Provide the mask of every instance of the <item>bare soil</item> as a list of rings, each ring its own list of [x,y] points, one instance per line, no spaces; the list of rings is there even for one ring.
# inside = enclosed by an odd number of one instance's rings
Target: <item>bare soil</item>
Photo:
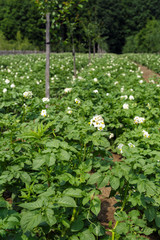
[[[144,66],[138,64],[138,66],[143,73],[143,79],[147,81],[148,83],[151,78],[152,78],[156,79],[154,78],[160,78],[160,75],[156,73]]]

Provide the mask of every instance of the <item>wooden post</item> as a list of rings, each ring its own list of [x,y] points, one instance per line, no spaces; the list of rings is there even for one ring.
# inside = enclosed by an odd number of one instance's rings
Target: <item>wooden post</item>
[[[46,65],[45,80],[46,80],[45,85],[45,94],[47,98],[50,98],[50,85],[49,81],[50,71],[49,66],[50,68],[50,13],[46,13]]]
[[[74,40],[73,33],[72,35],[72,49],[73,61],[74,73],[74,77],[76,77],[76,60],[75,51]]]
[[[89,65],[91,62],[91,41],[89,37]]]

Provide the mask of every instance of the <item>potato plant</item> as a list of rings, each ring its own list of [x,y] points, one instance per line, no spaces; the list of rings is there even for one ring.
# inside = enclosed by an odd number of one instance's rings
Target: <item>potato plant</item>
[[[44,81],[45,59],[43,55],[7,56],[1,56],[0,61],[1,72],[0,77],[0,147],[0,199],[0,235],[2,239],[43,240],[76,240],[89,239],[93,240],[120,239],[143,239],[155,231],[159,235],[160,221],[160,178],[159,165],[160,150],[159,138],[160,120],[159,98],[160,89],[157,84],[145,82],[136,64],[128,60],[126,56],[119,56],[112,54],[105,54],[102,58],[96,57],[87,65],[88,56],[84,54],[77,55],[77,78],[73,77],[72,64],[72,56],[68,54],[52,54],[51,59],[51,84],[50,99],[45,98]],[[111,236],[107,235],[106,230],[99,222],[97,218],[101,208],[101,203],[99,197],[102,187],[111,187],[110,197],[114,196],[117,200],[115,217],[116,223],[113,227],[110,222],[107,232],[111,232]],[[122,155],[121,162],[113,162],[111,151]]]

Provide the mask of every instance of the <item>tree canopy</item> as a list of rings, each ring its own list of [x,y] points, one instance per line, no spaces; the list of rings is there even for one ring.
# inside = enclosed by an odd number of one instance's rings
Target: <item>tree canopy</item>
[[[75,41],[76,47],[78,51],[87,51],[88,47],[88,38],[90,33],[92,45],[95,40],[98,45],[98,41],[102,45],[102,49],[107,43],[108,51],[117,53],[121,53],[124,46],[130,36],[134,36],[140,32],[146,25],[149,20],[155,19],[155,21],[160,20],[160,1],[158,0],[104,0],[88,0],[84,5],[83,9],[79,8],[78,13],[76,10],[76,16],[79,20],[74,31]],[[22,39],[27,38],[32,45],[37,46],[41,49],[45,49],[45,24],[41,16],[41,13],[36,3],[36,0],[0,0],[0,29],[6,40],[16,40],[17,32],[20,32]],[[70,39],[67,37],[70,30],[69,24],[66,25],[66,20],[62,17],[55,36],[55,31],[51,30],[51,43],[55,43],[50,47],[54,51],[70,51],[71,49]],[[61,0],[57,0],[60,9]],[[72,16],[74,13],[74,4],[72,10],[73,8]],[[52,10],[51,16],[55,13]]]

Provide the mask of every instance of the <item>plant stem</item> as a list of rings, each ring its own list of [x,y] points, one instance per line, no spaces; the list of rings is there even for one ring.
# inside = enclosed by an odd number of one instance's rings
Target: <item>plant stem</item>
[[[84,150],[83,161],[85,160],[86,154],[86,144],[84,144]]]
[[[128,183],[125,190],[124,199],[122,206],[120,210],[120,212],[122,212],[124,208],[128,198],[127,197],[128,190],[129,184],[130,183]],[[113,229],[112,230],[112,240],[115,240],[115,230],[119,222],[120,221],[116,221],[116,223]],[[129,197],[131,193],[130,193],[128,197]]]
[[[76,214],[76,210],[77,212],[76,208],[73,208],[73,211],[72,216],[70,222],[70,223],[74,222]]]

